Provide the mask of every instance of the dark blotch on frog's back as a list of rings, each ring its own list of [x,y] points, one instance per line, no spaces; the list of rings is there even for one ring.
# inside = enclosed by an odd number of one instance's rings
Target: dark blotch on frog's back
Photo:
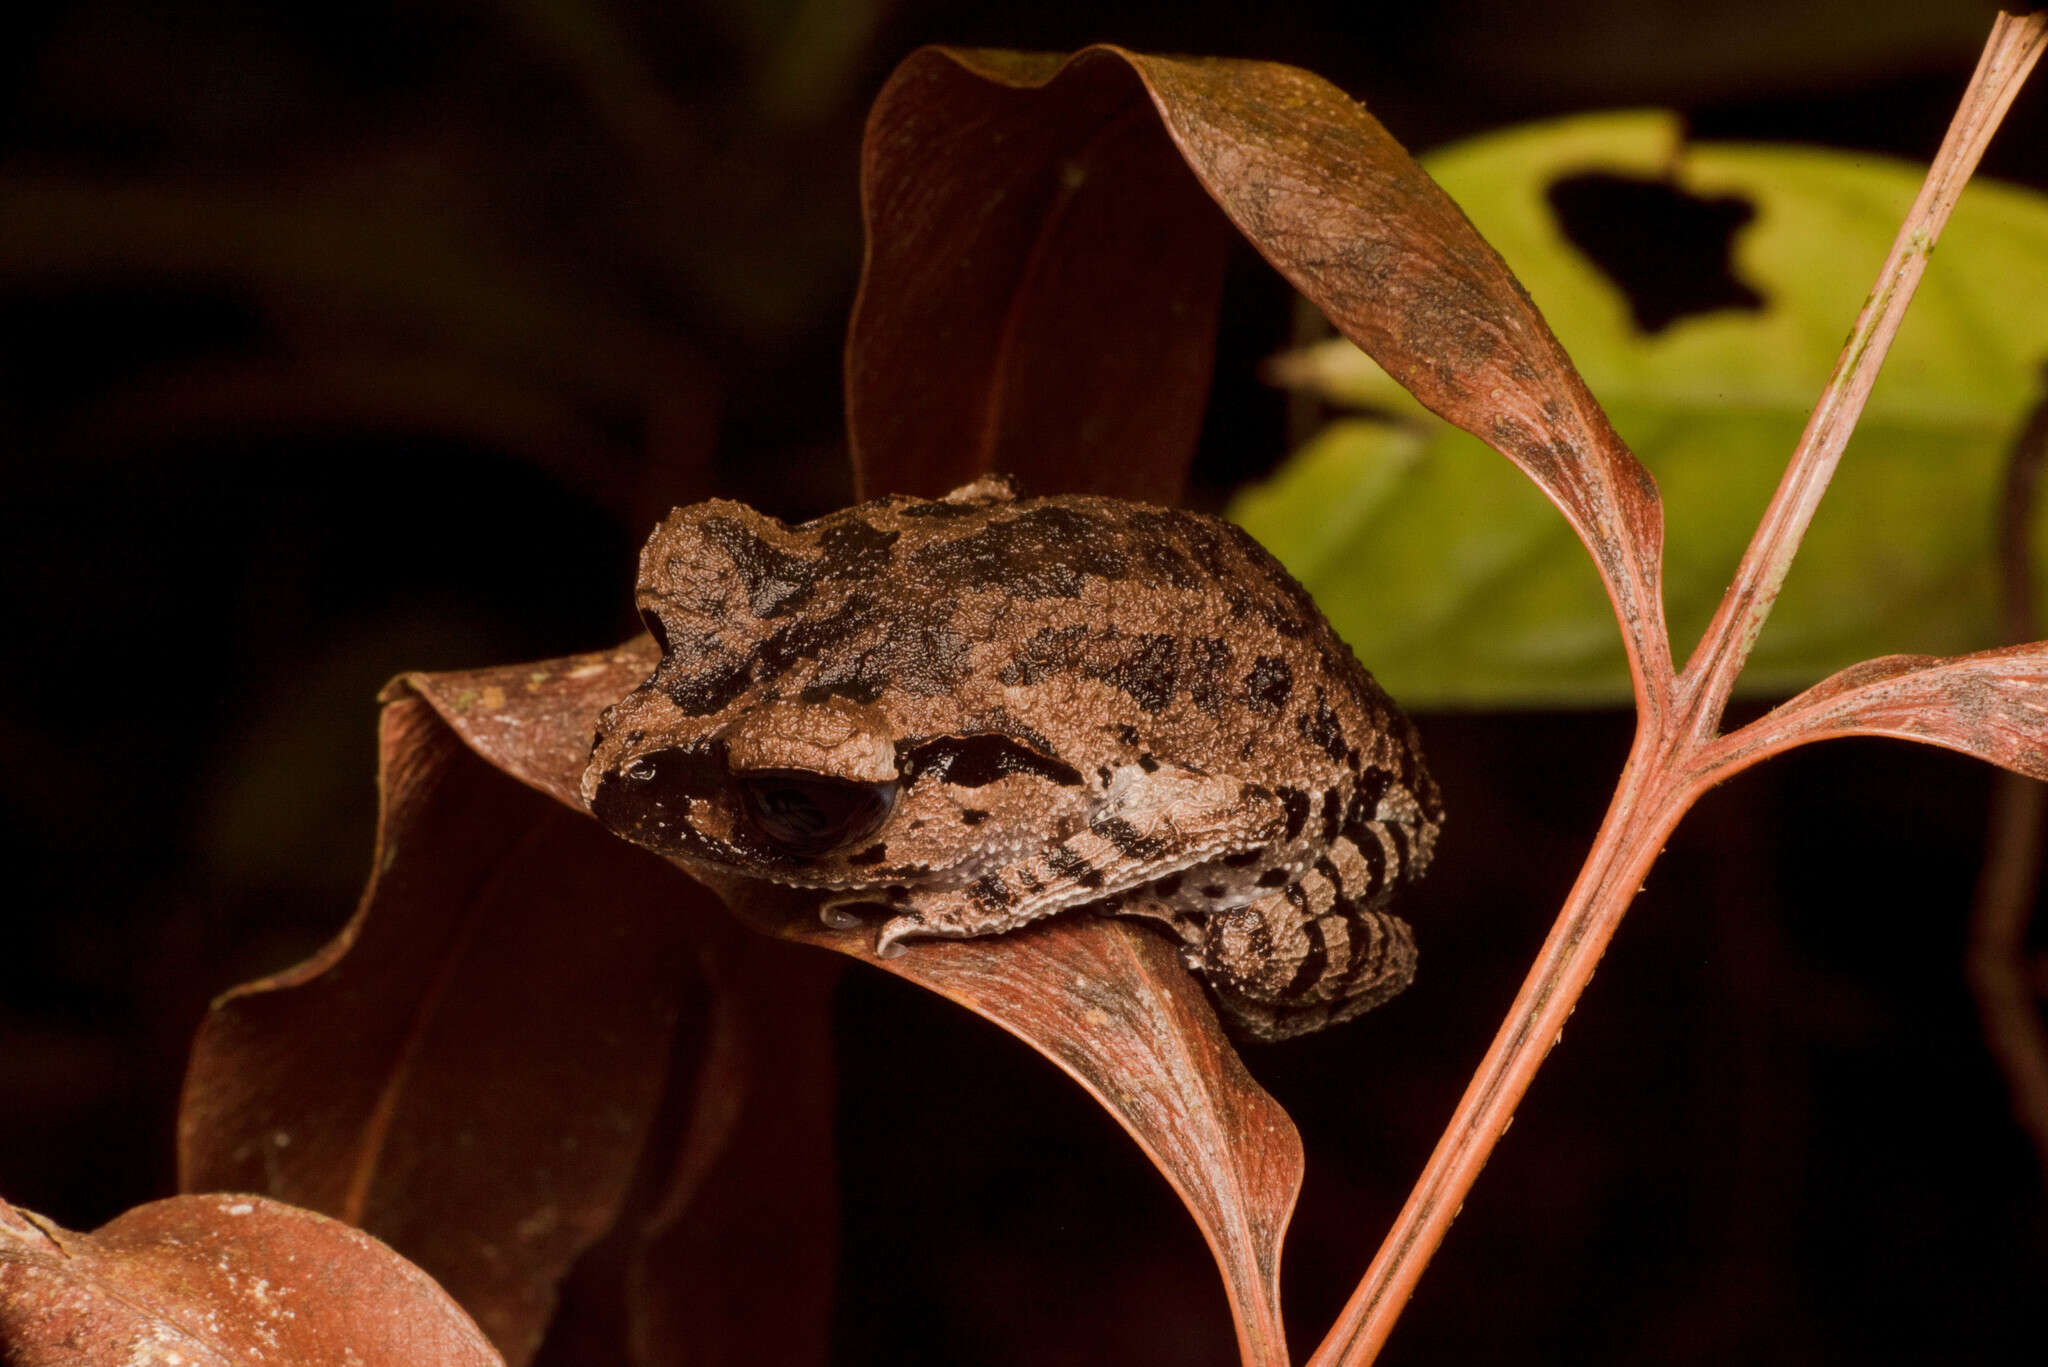
[[[1311,799],[1307,793],[1297,788],[1281,785],[1275,791],[1282,805],[1286,821],[1286,826],[1283,838],[1290,841],[1299,836],[1305,825],[1311,809]]]
[[[1073,767],[1060,760],[1037,753],[1010,737],[994,734],[940,737],[924,741],[901,741],[897,742],[899,780],[909,784],[928,772],[958,787],[982,787],[1012,774],[1035,774],[1067,787],[1080,784],[1081,776]]]
[[[1332,760],[1341,762],[1346,754],[1347,746],[1341,722],[1335,710],[1329,706],[1322,689],[1317,688],[1314,707],[1303,711],[1296,716],[1296,726],[1302,736],[1322,749]]]
[[[825,520],[818,534],[818,544],[821,555],[818,570],[820,577],[827,580],[870,579],[883,575],[888,568],[893,547],[902,534],[898,531],[881,529],[850,512]]]
[[[1116,525],[1096,516],[1065,507],[1039,506],[993,522],[970,533],[921,546],[908,556],[907,568],[915,580],[951,588],[999,590],[1020,600],[1078,597],[1083,584],[1091,577],[1115,581],[1126,577],[1130,561],[1119,546]]]
[[[966,677],[969,669],[969,643],[952,625],[959,606],[953,598],[900,599],[878,617],[876,637],[863,648],[848,652],[805,651],[820,661],[814,687],[825,687],[859,700],[871,701],[887,689],[928,697],[953,692]]]
[[[1288,661],[1278,656],[1259,655],[1245,679],[1246,700],[1255,710],[1263,712],[1278,712],[1284,707],[1291,694],[1293,685],[1293,671]]]
[[[1183,565],[1190,584],[1229,575],[1232,569],[1228,533],[1231,524],[1180,509],[1148,508],[1133,509],[1126,521],[1137,558],[1169,574]]]
[[[1228,676],[1233,654],[1228,642],[1218,637],[1193,637],[1187,643],[1188,648],[1182,664],[1181,681],[1188,688],[1192,702],[1205,715],[1220,716],[1229,701],[1230,687]]]
[[[855,591],[837,609],[826,615],[793,621],[781,627],[757,648],[755,656],[760,666],[759,677],[764,679],[779,676],[800,660],[821,658],[869,630],[882,616],[882,607],[872,595]]]
[[[752,684],[751,669],[746,661],[718,663],[668,684],[664,691],[682,712],[691,716],[703,716],[719,711],[747,690]]]
[[[705,538],[727,557],[745,593],[749,610],[759,619],[774,619],[796,611],[813,597],[819,582],[880,577],[886,573],[894,543],[902,533],[879,528],[850,511],[811,524],[819,553],[814,557],[779,549],[735,516],[706,516],[699,525]]]
[[[1100,671],[1099,677],[1128,694],[1143,711],[1156,714],[1172,704],[1179,682],[1179,641],[1174,635],[1148,632],[1137,637],[1135,645],[1111,665]]]

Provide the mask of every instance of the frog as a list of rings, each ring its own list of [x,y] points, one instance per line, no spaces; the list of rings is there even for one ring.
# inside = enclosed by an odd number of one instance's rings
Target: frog
[[[794,526],[727,499],[673,509],[644,545],[635,594],[641,620],[662,654],[651,676],[601,714],[580,791],[592,814],[616,835],[709,875],[767,880],[817,892],[817,915],[831,928],[874,929],[872,952],[886,959],[933,939],[1000,936],[1059,913],[1128,917],[1168,936],[1239,1040],[1278,1041],[1349,1020],[1407,987],[1417,959],[1411,927],[1389,904],[1431,864],[1444,813],[1414,726],[1345,645],[1301,585],[1247,532],[1220,517],[1099,495],[1023,496],[1009,479],[987,475],[935,499],[890,494]]]

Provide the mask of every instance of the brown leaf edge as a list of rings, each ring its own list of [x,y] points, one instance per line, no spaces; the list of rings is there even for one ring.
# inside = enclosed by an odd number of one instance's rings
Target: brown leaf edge
[[[1849,736],[1881,736],[1916,741],[1958,751],[2028,777],[2048,779],[2048,642],[2037,642],[1954,657],[1896,655],[1867,661],[1842,670],[1702,750],[1687,769],[1696,786],[1711,786],[1770,756],[1799,745]]]
[[[133,1208],[92,1233],[69,1232],[0,1200],[0,1359],[13,1367],[125,1367],[134,1363],[227,1367],[268,1361],[323,1367],[504,1367],[504,1362],[467,1314],[428,1276],[378,1240],[318,1214],[254,1195],[179,1196]]]
[[[678,1023],[695,1024],[710,1010],[702,965],[738,936],[711,897],[554,802],[499,778],[416,696],[392,700],[381,718],[380,826],[375,866],[358,912],[340,934],[305,964],[225,993],[202,1022],[191,1053],[179,1120],[180,1180],[184,1190],[255,1190],[374,1232],[433,1275],[469,1310],[514,1365],[528,1360],[550,1326],[560,1279],[618,1219],[669,1082]],[[503,687],[532,684],[531,672],[504,671]],[[591,707],[623,683],[597,679]]]
[[[1207,1000],[1162,939],[1120,921],[1084,917],[1060,917],[997,939],[930,943],[889,961],[872,955],[872,932],[830,930],[817,921],[813,899],[793,890],[735,880],[719,890],[742,921],[765,933],[857,958],[944,996],[1013,1034],[1074,1078],[1110,1112],[1181,1196],[1217,1259],[1234,1317],[1242,1359],[1261,1366],[1288,1362],[1278,1295],[1278,1255],[1303,1174],[1302,1142],[1286,1112],[1251,1079],[1219,1026]],[[437,709],[455,735],[501,772],[583,813],[577,788],[599,711],[651,672],[659,652],[642,637],[615,651],[524,666],[406,677],[403,685]],[[644,857],[616,841],[620,858]]]
[[[1102,320],[1102,280],[1138,292],[1134,316],[1153,320],[1166,273],[1186,267],[1134,228],[1089,239],[1064,223],[1061,185],[1079,200],[1126,174],[1137,190],[1174,184],[1131,121],[1144,102],[1208,197],[1276,269],[1425,405],[1508,456],[1557,504],[1593,556],[1620,620],[1645,718],[1656,727],[1670,704],[1670,656],[1661,600],[1662,509],[1653,478],[1620,440],[1524,289],[1456,206],[1364,107],[1318,76],[1277,62],[1146,56],[1103,44],[1069,56],[927,47],[905,58],[875,101],[862,160],[869,251],[846,353],[848,424],[862,490],[934,492],[999,464],[1051,490],[1125,491],[1072,477],[1062,453],[1100,416],[1106,400],[1094,387],[1114,352],[1131,410],[1154,415],[1182,393],[1190,315],[1176,325],[1136,331],[1112,321],[1093,333],[1074,319]],[[1114,459],[1156,484],[1181,439],[1136,435]],[[1029,371],[1035,417],[1013,417],[1016,375]],[[935,251],[939,229],[951,227],[971,236]],[[1192,214],[1182,231],[1197,240],[1209,215]],[[1001,231],[1020,237],[991,252],[984,238]],[[1185,213],[1183,199],[1167,195],[1159,212]],[[1002,438],[1014,421],[1024,441]],[[1006,213],[1017,225],[987,226]]]

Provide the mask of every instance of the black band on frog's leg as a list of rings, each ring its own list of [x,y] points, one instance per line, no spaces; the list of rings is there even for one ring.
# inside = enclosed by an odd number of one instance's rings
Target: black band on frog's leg
[[[1210,918],[1202,967],[1225,1019],[1238,1034],[1256,1040],[1282,1040],[1347,1020],[1398,994],[1412,980],[1416,958],[1412,932],[1405,921],[1375,907],[1363,907],[1339,895],[1320,873],[1311,872],[1296,884]],[[1256,962],[1259,971],[1248,975],[1230,970],[1230,963]]]

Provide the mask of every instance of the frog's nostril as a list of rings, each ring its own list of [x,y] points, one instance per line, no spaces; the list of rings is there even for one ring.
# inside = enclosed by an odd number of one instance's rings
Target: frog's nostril
[[[669,854],[686,848],[691,840],[693,802],[718,789],[724,777],[718,766],[701,755],[673,748],[639,755],[616,767],[599,782],[591,799],[591,812],[603,825],[625,839]]]

